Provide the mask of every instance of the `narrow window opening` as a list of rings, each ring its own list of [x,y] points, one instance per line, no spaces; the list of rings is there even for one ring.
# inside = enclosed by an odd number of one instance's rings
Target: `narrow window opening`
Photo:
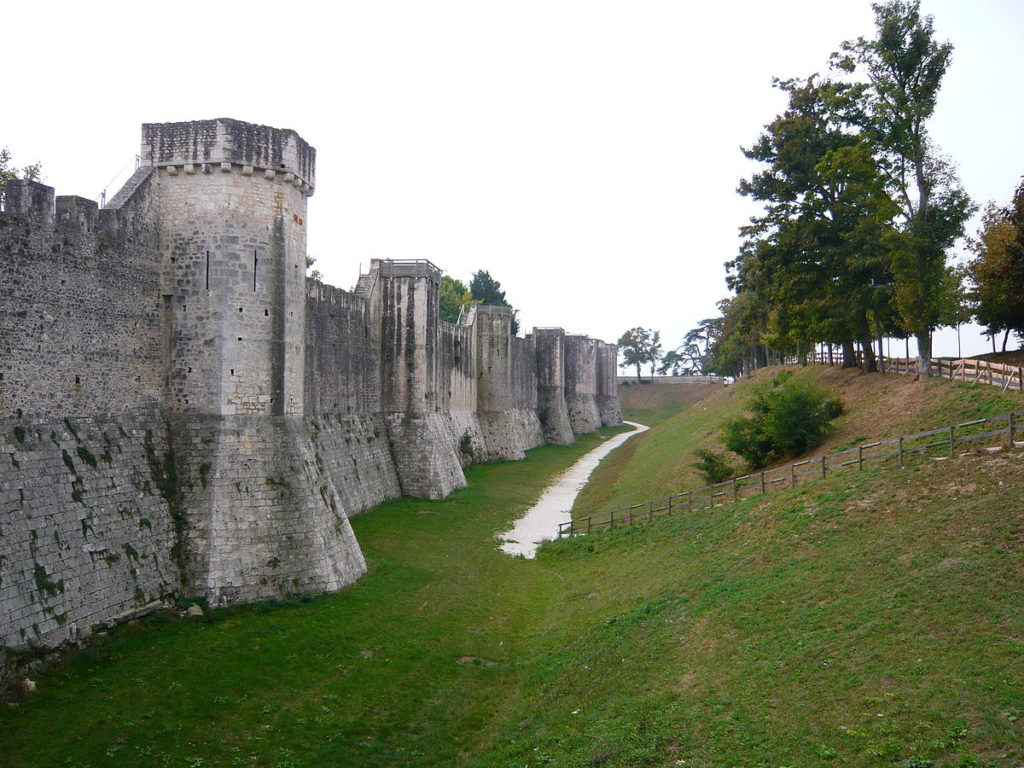
[[[238,310],[241,314],[243,312],[243,308],[241,307],[240,306]]]
[[[206,251],[206,267],[205,286],[207,290],[209,290],[210,266],[210,258],[209,251]]]
[[[235,372],[235,370],[234,369],[230,369],[230,375],[234,376]]]
[[[269,311],[270,310],[266,309],[264,311],[265,316],[269,316]]]
[[[256,292],[257,288],[257,270],[258,258],[257,253],[258,252],[254,251],[253,260],[253,291]]]
[[[76,385],[80,384],[80,376],[76,375],[75,378],[75,383]]]
[[[238,342],[239,341],[242,341],[242,337],[237,337]]]

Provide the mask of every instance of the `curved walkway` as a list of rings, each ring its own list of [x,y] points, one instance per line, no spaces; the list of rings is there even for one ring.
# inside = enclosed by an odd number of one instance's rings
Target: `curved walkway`
[[[571,509],[576,498],[585,485],[590,475],[603,458],[630,438],[647,430],[647,426],[633,422],[624,422],[634,427],[633,431],[616,435],[583,456],[567,470],[555,477],[534,506],[515,522],[512,529],[500,535],[502,552],[512,555],[520,555],[529,559],[533,558],[539,545],[553,538],[552,531],[557,531],[559,523],[571,520]]]

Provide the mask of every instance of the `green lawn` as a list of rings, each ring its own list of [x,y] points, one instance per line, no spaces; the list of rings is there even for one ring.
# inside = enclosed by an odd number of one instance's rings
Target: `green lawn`
[[[40,677],[38,694],[0,712],[0,766],[473,766],[577,766],[796,767],[1017,768],[1024,759],[1024,603],[1022,596],[1024,452],[925,462],[900,470],[876,465],[757,499],[545,546],[534,562],[499,553],[494,536],[538,495],[546,480],[602,439],[592,435],[573,446],[532,450],[526,460],[471,469],[469,486],[443,501],[397,500],[352,520],[370,565],[369,575],[341,593],[288,604],[216,611],[202,619],[160,618],[120,630]],[[619,470],[631,483],[644,466],[628,461]]]

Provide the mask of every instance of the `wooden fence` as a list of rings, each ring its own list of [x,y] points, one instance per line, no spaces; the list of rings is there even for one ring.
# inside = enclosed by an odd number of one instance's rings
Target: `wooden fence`
[[[1023,447],[1024,442],[1016,443],[1015,438],[1024,427],[1020,420],[1024,411],[1015,411],[1008,413],[904,436],[863,444],[823,456],[744,476],[695,490],[686,491],[595,516],[589,516],[559,524],[558,537],[586,534],[601,528],[611,528],[682,512],[704,509],[785,488],[790,488],[811,479],[824,478],[831,473],[855,467],[861,470],[866,463],[884,460],[895,460],[902,466],[908,456],[921,455],[946,458],[955,458],[959,445],[1006,435],[1009,447]]]
[[[1000,387],[1004,392],[1008,389],[1024,390],[1024,368],[974,359],[954,359],[932,358],[930,376],[975,384],[979,382]],[[880,372],[909,375],[918,375],[918,358],[897,358],[877,357]],[[807,356],[808,362],[830,364],[828,357],[817,353],[813,353]],[[831,365],[842,365],[843,357],[841,353],[832,356]],[[858,364],[862,363],[862,353],[857,351]],[[796,363],[795,359],[790,362]]]

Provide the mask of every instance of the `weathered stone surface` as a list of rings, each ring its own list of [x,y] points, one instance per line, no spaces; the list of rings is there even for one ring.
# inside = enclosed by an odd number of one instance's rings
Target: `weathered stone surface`
[[[144,126],[140,168],[106,208],[31,181],[9,181],[0,224],[0,666],[11,656],[3,649],[59,646],[149,611],[172,593],[204,597],[213,605],[336,589],[356,579],[367,568],[347,518],[401,493],[436,499],[465,484],[462,466],[481,461],[522,458],[525,451],[544,442],[569,443],[577,433],[621,421],[615,387],[615,346],[543,328],[524,339],[512,337],[510,309],[478,306],[455,325],[438,319],[439,269],[428,262],[375,260],[351,293],[305,278],[306,200],[315,186],[315,152],[293,131],[220,119]]]

